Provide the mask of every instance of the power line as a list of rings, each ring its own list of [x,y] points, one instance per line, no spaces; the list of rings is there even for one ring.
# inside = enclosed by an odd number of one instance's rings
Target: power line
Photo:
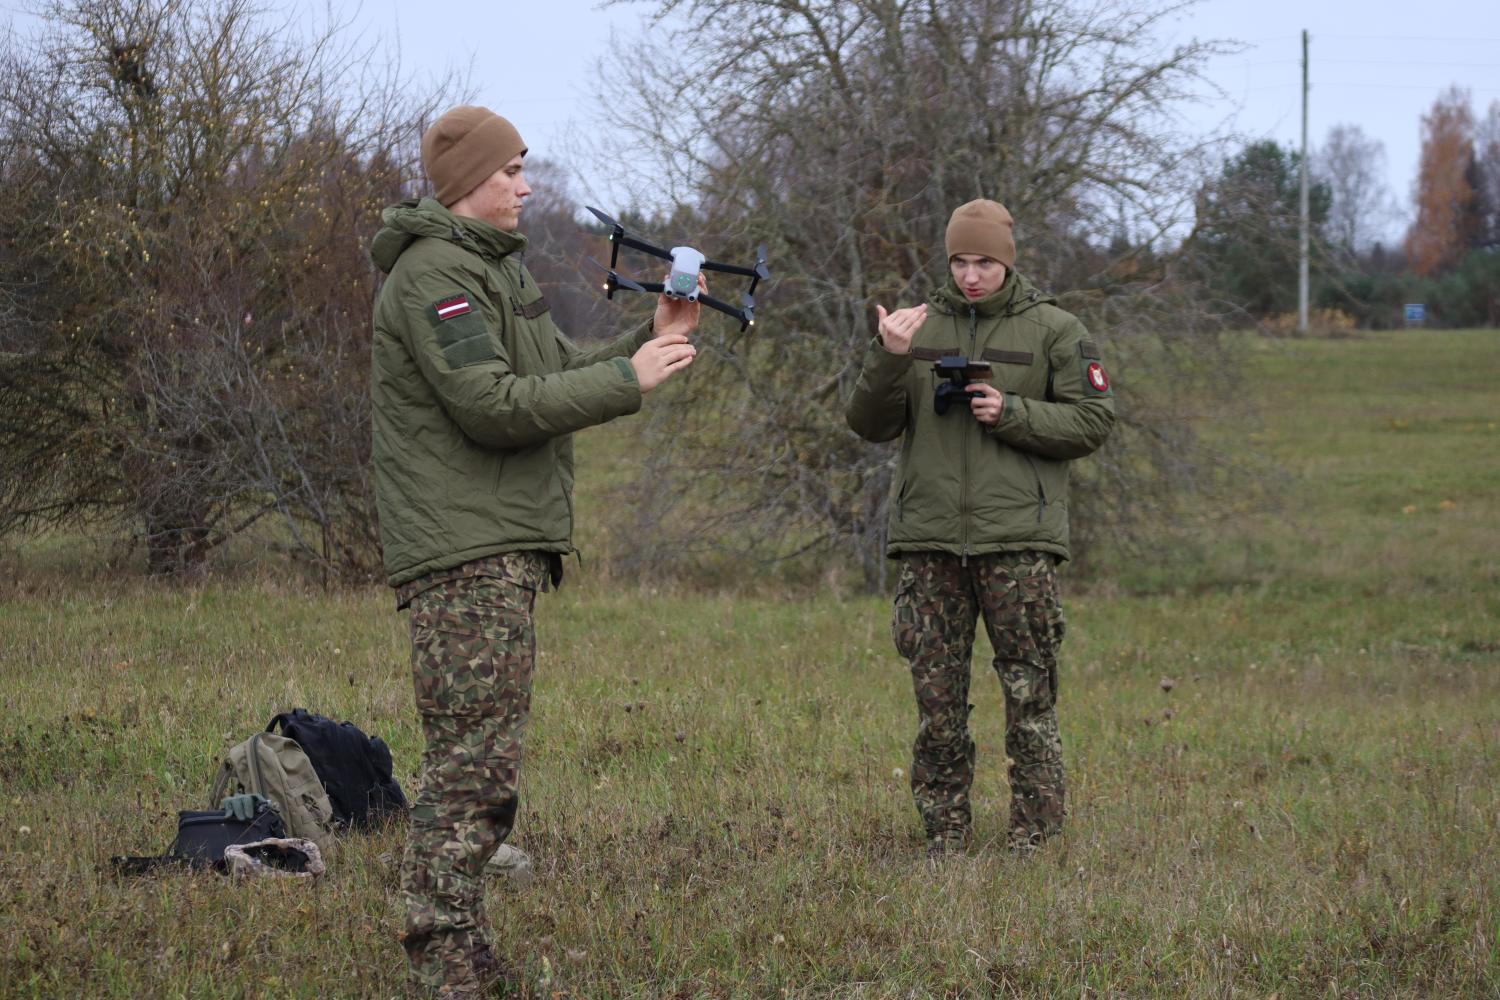
[[[1390,90],[1430,92],[1447,88],[1452,82],[1428,85],[1416,84],[1391,84],[1350,81],[1346,82],[1314,80],[1314,87],[1318,89],[1351,89]],[[1282,91],[1299,87],[1295,82],[1266,83],[1237,91],[1245,94]],[[1462,87],[1473,94],[1500,94],[1500,88],[1484,88]]]
[[[1327,59],[1320,62],[1324,64],[1335,64],[1391,66],[1408,66],[1463,68],[1472,69],[1500,69],[1500,63],[1480,63],[1420,62],[1405,60],[1349,59]],[[1279,62],[1292,62],[1295,60],[1283,60]]]
[[[1391,90],[1422,91],[1431,91],[1435,89],[1444,89],[1453,83],[1428,85],[1412,84],[1393,84],[1350,82],[1320,82],[1315,85],[1321,88],[1349,88]],[[1500,88],[1482,88],[1462,87],[1474,94],[1500,94]]]
[[[1466,37],[1369,35],[1351,35],[1318,33],[1320,40],[1328,39],[1349,40],[1381,40],[1407,42],[1416,41],[1425,41],[1449,43],[1489,43],[1500,44],[1500,38]]]

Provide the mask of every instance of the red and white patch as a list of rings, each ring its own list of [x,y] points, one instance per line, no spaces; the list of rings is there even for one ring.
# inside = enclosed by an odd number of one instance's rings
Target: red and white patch
[[[1091,386],[1100,393],[1108,391],[1110,383],[1107,374],[1098,362],[1091,362],[1088,366],[1086,374]]]
[[[461,295],[437,302],[434,307],[439,320],[450,319],[471,312],[471,306],[466,296]]]

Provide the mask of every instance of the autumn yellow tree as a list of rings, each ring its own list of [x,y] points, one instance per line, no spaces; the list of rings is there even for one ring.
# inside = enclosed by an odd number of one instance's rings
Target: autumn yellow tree
[[[1458,264],[1477,235],[1476,196],[1472,182],[1474,158],[1474,120],[1468,91],[1455,86],[1441,94],[1428,114],[1422,117],[1422,150],[1414,194],[1417,216],[1406,237],[1406,251],[1413,271],[1426,278],[1447,271]]]

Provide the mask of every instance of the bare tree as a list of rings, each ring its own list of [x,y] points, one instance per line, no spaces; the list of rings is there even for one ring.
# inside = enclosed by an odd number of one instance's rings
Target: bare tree
[[[1322,234],[1332,250],[1339,254],[1344,265],[1350,264],[1383,238],[1396,216],[1394,200],[1384,181],[1386,153],[1383,144],[1364,133],[1358,126],[1341,124],[1331,127],[1323,146],[1313,154],[1311,166],[1318,181],[1332,196]]]
[[[11,46],[0,86],[0,167],[11,196],[0,210],[0,283],[16,304],[6,323],[0,371],[0,531],[92,518],[126,526],[146,544],[150,571],[168,574],[195,565],[214,547],[272,515],[279,529],[264,536],[334,570],[363,572],[378,556],[367,460],[368,310],[377,279],[364,250],[381,206],[410,186],[416,132],[434,102],[409,98],[395,80],[358,77],[364,54],[342,45],[338,24],[311,40],[253,0],[56,0],[41,9],[48,30],[35,50]]]
[[[1476,124],[1474,145],[1475,153],[1475,181],[1474,186],[1479,207],[1479,245],[1492,250],[1500,249],[1500,100],[1492,101],[1484,117]]]
[[[1080,470],[1083,549],[1091,529],[1125,536],[1127,525],[1162,514],[1176,489],[1206,472],[1191,445],[1190,403],[1175,375],[1189,355],[1159,347],[1193,329],[1193,297],[1176,279],[1176,264],[1156,252],[1190,215],[1200,150],[1180,134],[1173,114],[1213,46],[1197,42],[1158,48],[1153,34],[1179,6],[1083,5],[1054,0],[931,0],[667,0],[658,11],[696,26],[693,46],[634,53],[610,74],[630,81],[619,101],[634,149],[651,149],[650,186],[670,194],[669,236],[728,256],[766,241],[777,276],[750,336],[708,325],[709,347],[655,419],[656,448],[640,479],[632,539],[641,560],[729,545],[768,558],[808,552],[852,556],[872,586],[882,581],[885,511],[894,458],[891,449],[862,442],[843,425],[842,406],[873,328],[874,304],[911,305],[945,277],[943,234],[949,212],[980,195],[1004,201],[1016,217],[1021,270],[1045,285],[1072,290],[1063,304],[1090,315],[1118,371],[1125,425],[1110,450]],[[1163,366],[1166,377],[1147,390],[1144,371]]]

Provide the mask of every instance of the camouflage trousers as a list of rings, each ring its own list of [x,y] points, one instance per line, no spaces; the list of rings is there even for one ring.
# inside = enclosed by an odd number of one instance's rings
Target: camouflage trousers
[[[486,862],[511,832],[517,810],[523,733],[528,720],[535,654],[533,620],[539,559],[524,553],[494,561],[490,570],[499,575],[452,578],[411,597],[412,666],[416,699],[426,743],[401,872],[405,920],[403,939],[413,982],[419,989],[479,990],[493,961],[486,942],[482,877]]]
[[[929,840],[966,843],[973,827],[969,794],[975,767],[975,746],[968,727],[971,652],[978,618],[982,616],[995,653],[994,666],[1005,694],[1005,741],[1011,793],[1009,840],[1012,846],[1032,845],[1059,831],[1065,818],[1064,769],[1055,705],[1057,693],[1057,652],[1065,631],[1053,556],[1027,551],[970,557],[964,566],[959,557],[940,553],[915,553],[904,556],[894,609],[893,633],[897,649],[910,662],[919,718],[909,781]]]

